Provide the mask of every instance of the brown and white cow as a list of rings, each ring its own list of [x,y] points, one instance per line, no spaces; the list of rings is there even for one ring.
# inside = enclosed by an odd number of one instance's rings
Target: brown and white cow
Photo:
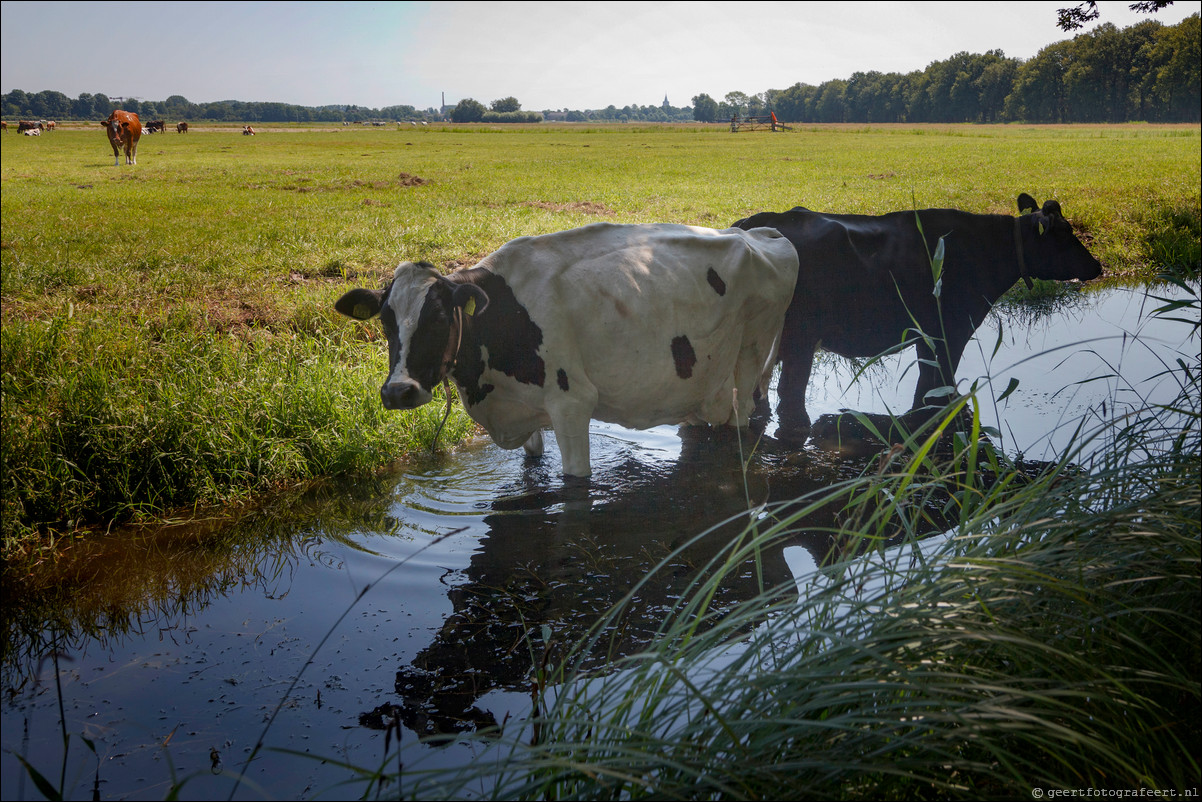
[[[189,127],[187,122],[181,122],[177,124],[176,129],[177,133],[187,133]]]
[[[783,367],[779,384],[778,437],[802,440],[811,428],[805,398],[816,347],[849,357],[875,357],[904,343],[917,347],[919,375],[912,408],[939,401],[928,393],[951,385],[964,348],[995,302],[1020,279],[1089,280],[1101,275],[1101,266],[1078,239],[1055,200],[1040,206],[1025,192],[1018,197],[1019,216],[975,214],[948,208],[898,212],[878,216],[825,214],[798,207],[783,213],[760,213],[733,224],[746,230],[770,225],[786,236],[795,246],[800,260],[798,279],[784,324],[779,357]],[[941,238],[945,249],[937,297],[931,259]]]
[[[389,344],[390,372],[380,392],[386,409],[411,409],[429,402],[438,383],[453,378],[469,415],[503,448],[542,453],[542,428],[554,429],[565,475],[590,476],[589,421],[595,419],[638,429],[683,422],[746,426],[758,391],[764,391],[775,363],[776,345],[795,282],[798,260],[794,247],[774,229],[709,229],[670,224],[624,225],[601,223],[558,233],[512,240],[471,268],[443,276],[429,263],[402,262],[384,290],[352,289],[336,302],[335,309],[361,321],[379,316]]]
[[[18,133],[23,133],[29,130],[37,130],[40,132],[42,128],[42,123],[38,121],[20,120],[18,123]]]
[[[256,133],[254,129],[249,125],[245,125],[242,134],[252,136]]]
[[[52,120],[46,123],[45,126],[46,130],[56,130],[56,122]]]
[[[137,114],[120,110],[114,110],[106,121],[100,123],[105,127],[107,135],[114,153],[114,166],[118,165],[120,160],[120,153],[123,148],[126,156],[126,164],[136,164],[136,154],[138,142],[142,133],[142,126]]]

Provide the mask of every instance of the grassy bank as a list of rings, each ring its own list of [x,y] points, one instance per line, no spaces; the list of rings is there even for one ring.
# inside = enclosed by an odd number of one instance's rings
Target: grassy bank
[[[1199,128],[1138,126],[823,128],[733,135],[710,127],[544,127],[532,132],[480,128],[319,130],[283,127],[246,138],[226,127],[143,137],[137,166],[115,166],[101,130],[71,128],[38,138],[4,137],[0,165],[0,279],[2,346],[3,527],[5,555],[24,553],[52,534],[236,498],[311,477],[372,469],[428,442],[438,408],[386,416],[377,403],[385,356],[374,329],[344,322],[330,308],[349,284],[377,285],[403,259],[427,259],[449,270],[474,262],[509,239],[600,221],[670,221],[722,227],[755,211],[804,205],[833,211],[876,213],[918,205],[1010,213],[1018,192],[1059,199],[1113,277],[1146,277],[1167,263],[1196,267],[1199,259]],[[449,441],[465,435],[470,423],[457,408]]]

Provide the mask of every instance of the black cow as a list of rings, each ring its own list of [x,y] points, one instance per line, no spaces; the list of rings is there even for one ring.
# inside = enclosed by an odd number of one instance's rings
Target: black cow
[[[1078,240],[1055,200],[1041,206],[1025,192],[1017,198],[1020,216],[974,214],[949,208],[899,212],[876,216],[825,214],[798,207],[783,213],[760,213],[733,224],[740,228],[773,227],[785,235],[797,249],[800,262],[798,280],[785,321],[779,357],[782,364],[777,411],[781,438],[803,440],[811,428],[805,405],[805,395],[816,347],[846,356],[865,357],[881,354],[904,341],[918,348],[919,376],[913,404],[915,410],[925,405],[930,391],[952,384],[964,348],[997,299],[1019,279],[1090,280],[1101,275],[1101,265]],[[941,237],[945,248],[939,297],[935,293],[932,258]]]

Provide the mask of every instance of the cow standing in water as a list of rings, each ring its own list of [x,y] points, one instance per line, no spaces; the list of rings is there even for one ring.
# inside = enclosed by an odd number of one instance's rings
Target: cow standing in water
[[[555,430],[565,475],[590,476],[589,422],[591,418],[637,429],[682,422],[747,425],[756,390],[765,390],[775,364],[775,350],[796,277],[798,258],[792,245],[775,230],[708,229],[677,225],[619,225],[602,223],[552,234],[514,239],[471,268],[443,276],[429,263],[402,263],[384,290],[354,289],[337,300],[336,310],[362,321],[379,316],[389,344],[390,373],[380,392],[386,409],[411,409],[429,402],[439,381],[453,379],[467,411],[501,447],[542,454],[542,428]]]
[[[142,133],[142,126],[137,114],[120,110],[114,110],[106,121],[100,123],[105,126],[107,135],[114,153],[116,167],[120,162],[120,151],[124,149],[127,164],[136,164],[136,154],[138,142]]]
[[[878,216],[825,214],[798,207],[783,213],[760,213],[733,224],[739,228],[773,227],[794,244],[800,260],[798,279],[784,325],[779,358],[782,364],[777,412],[780,438],[803,441],[812,426],[804,402],[816,347],[848,357],[872,357],[904,343],[917,346],[919,373],[913,409],[938,401],[926,397],[934,389],[955,384],[955,372],[966,345],[995,302],[1020,279],[1089,280],[1101,275],[1101,265],[1078,239],[1056,200],[1040,206],[1025,192],[1017,198],[1020,216],[974,214],[950,209],[897,212]],[[941,237],[945,247],[940,290],[937,299],[931,261]]]

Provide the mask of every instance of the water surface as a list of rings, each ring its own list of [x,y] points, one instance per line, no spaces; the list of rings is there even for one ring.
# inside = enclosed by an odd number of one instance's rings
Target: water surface
[[[398,473],[350,486],[331,485],[283,499],[234,521],[193,524],[151,532],[130,530],[78,546],[52,571],[42,593],[4,608],[3,798],[41,798],[15,756],[23,756],[56,786],[63,774],[68,797],[86,796],[97,782],[100,798],[162,799],[179,782],[181,799],[224,798],[270,719],[263,749],[234,794],[240,798],[343,798],[351,773],[339,761],[374,768],[384,758],[386,721],[401,720],[406,769],[470,761],[473,747],[454,744],[455,734],[528,715],[533,671],[560,655],[660,561],[700,533],[716,526],[640,589],[629,614],[590,658],[597,665],[652,641],[665,612],[764,504],[791,499],[859,474],[877,446],[815,439],[799,450],[777,443],[771,421],[757,443],[742,441],[732,432],[670,427],[637,432],[595,423],[591,431],[594,477],[587,487],[563,483],[553,434],[541,460],[499,450],[483,437],[448,455],[418,459]],[[1196,327],[1147,318],[1157,303],[1140,292],[1120,290],[1078,295],[1047,315],[996,312],[978,332],[958,370],[962,389],[978,383],[983,420],[1004,452],[1037,461],[1060,457],[1078,421],[1096,423],[1172,397],[1177,387],[1161,373],[1178,357],[1197,362]],[[847,408],[881,414],[907,408],[916,378],[912,351],[865,369],[830,358],[817,364],[807,403],[815,420]],[[715,601],[719,608],[740,603],[763,587],[795,579],[804,594],[808,576],[832,546],[821,514],[807,521],[795,542],[741,568]],[[451,738],[451,746],[417,745],[418,736]],[[999,404],[993,401],[1014,378],[1019,388]],[[69,738],[65,761],[59,703]]]

